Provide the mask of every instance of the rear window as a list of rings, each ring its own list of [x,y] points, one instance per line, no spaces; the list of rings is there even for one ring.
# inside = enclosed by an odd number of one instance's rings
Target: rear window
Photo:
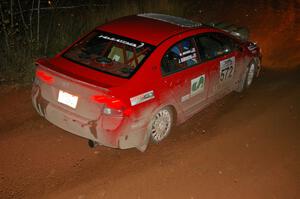
[[[80,64],[96,70],[111,74],[117,76],[125,78],[129,78],[137,71],[140,66],[149,55],[153,51],[154,47],[148,44],[127,38],[116,35],[98,31],[94,31],[71,47],[68,51],[64,53],[63,57]]]

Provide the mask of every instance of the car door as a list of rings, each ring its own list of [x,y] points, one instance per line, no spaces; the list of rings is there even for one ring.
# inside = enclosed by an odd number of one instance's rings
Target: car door
[[[237,44],[235,40],[231,37],[222,33],[214,33],[213,35],[216,39],[220,41],[222,46],[222,53],[220,62],[219,67],[219,82],[220,86],[219,86],[225,94],[235,89],[238,82],[240,78],[241,68],[242,63],[243,59],[241,47]]]
[[[210,66],[209,75],[210,79],[210,83],[208,91],[208,98],[218,97],[218,98],[228,93],[234,89],[236,84],[237,76],[236,66],[240,64],[241,60],[241,54],[236,50],[235,45],[231,40],[221,33],[204,33],[196,37],[196,41],[199,51],[201,59]]]
[[[200,58],[194,38],[188,38],[183,40],[182,40],[171,47],[165,54],[162,60],[162,69],[163,81],[166,86],[171,90],[173,96],[183,111],[187,116],[191,115],[198,111],[205,102],[207,98],[207,94],[209,82],[209,67],[206,65],[200,65]]]

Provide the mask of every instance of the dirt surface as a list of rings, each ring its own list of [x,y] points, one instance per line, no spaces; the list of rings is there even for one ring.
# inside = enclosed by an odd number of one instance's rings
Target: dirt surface
[[[68,133],[52,125],[34,111],[31,104],[29,87],[2,87],[0,93],[0,198],[156,198],[218,198],[293,199],[300,198],[300,60],[299,15],[299,1],[287,1],[279,7],[271,7],[273,1],[264,1],[256,8],[262,15],[236,19],[232,16],[227,19],[247,24],[254,30],[252,37],[261,43],[264,54],[264,71],[251,88],[243,94],[234,93],[213,104],[174,130],[166,140],[158,145],[151,145],[144,154],[134,149],[126,150],[119,150],[102,147],[88,149],[86,140]],[[242,14],[248,10],[239,9]],[[199,7],[199,9],[213,9]]]

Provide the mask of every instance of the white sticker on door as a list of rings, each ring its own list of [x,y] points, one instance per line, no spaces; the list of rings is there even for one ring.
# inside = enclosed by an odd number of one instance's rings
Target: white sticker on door
[[[184,102],[188,100],[189,98],[190,100],[190,94],[188,94],[181,97],[181,102]]]
[[[190,90],[191,96],[192,96],[202,92],[204,90],[205,82],[205,74],[204,74],[200,76],[198,76],[198,77],[191,80],[191,92]]]
[[[235,67],[235,57],[232,57],[221,61],[220,64],[220,81],[222,82],[230,79],[233,78],[234,71]]]

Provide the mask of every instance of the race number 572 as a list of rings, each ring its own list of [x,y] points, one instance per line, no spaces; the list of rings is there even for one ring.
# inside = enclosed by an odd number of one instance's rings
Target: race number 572
[[[235,64],[235,57],[232,57],[221,61],[220,64],[220,81],[222,82],[226,80],[231,79],[233,76]]]

